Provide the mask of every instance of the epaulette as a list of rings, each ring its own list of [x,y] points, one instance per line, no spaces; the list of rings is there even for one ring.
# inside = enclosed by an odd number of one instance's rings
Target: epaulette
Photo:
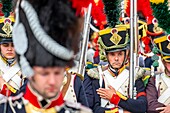
[[[149,79],[151,75],[151,69],[149,68],[145,68],[139,67],[137,71],[135,76],[135,80],[140,79],[138,78],[142,78],[142,80],[144,84],[145,87],[148,83]]]
[[[80,113],[92,113],[92,110],[87,107],[84,106],[79,103],[75,103],[66,101],[65,104],[65,109],[71,112],[72,113],[78,111]]]
[[[149,79],[152,75],[151,74],[152,72],[150,68],[146,68],[140,67],[136,69],[135,81],[136,80],[140,78],[142,78],[143,81],[145,86],[148,84]],[[154,75],[157,75],[163,73],[162,71],[154,71]]]
[[[88,76],[95,79],[99,79],[99,72],[97,68],[92,68],[94,69],[89,69],[87,72]]]
[[[88,76],[92,77],[90,78],[99,79],[100,78],[99,73],[99,72],[98,68],[91,68],[93,69],[89,69],[87,72]],[[108,66],[102,66],[101,69],[102,67],[102,71],[104,71],[108,69]]]
[[[140,79],[138,78],[143,78],[145,75],[146,69],[142,67],[136,67],[135,70],[136,74],[135,72],[135,80]]]

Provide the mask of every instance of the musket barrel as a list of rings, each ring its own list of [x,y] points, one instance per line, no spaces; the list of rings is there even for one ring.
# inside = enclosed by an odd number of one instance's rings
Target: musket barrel
[[[81,48],[80,62],[79,63],[78,72],[76,73],[83,75],[84,75],[86,63],[87,57],[87,53],[86,55],[88,47],[89,34],[90,26],[91,16],[92,4],[90,3],[88,7],[88,10],[86,14],[85,13],[85,18],[84,23],[85,21],[84,25],[83,34],[83,40]]]
[[[134,44],[135,42],[137,43],[138,41],[138,34],[137,19],[137,0],[130,0],[130,71],[129,75],[130,73],[129,82],[129,92],[130,98],[134,98],[134,81],[135,83],[134,78],[134,76],[135,72],[134,74],[135,70],[134,72],[136,65],[137,67],[138,57],[137,58],[138,51],[137,53],[138,49],[137,51],[138,44]]]

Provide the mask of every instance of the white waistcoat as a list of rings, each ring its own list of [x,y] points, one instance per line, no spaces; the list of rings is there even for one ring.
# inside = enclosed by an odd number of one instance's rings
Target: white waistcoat
[[[101,77],[100,78],[100,86],[102,86],[102,82],[101,81],[103,81],[104,78],[105,87],[106,89],[108,85],[110,85],[114,88],[115,88],[116,91],[118,91],[125,96],[128,96],[128,91],[129,75],[129,71],[126,69],[124,69],[117,77],[113,77],[108,70],[106,70],[103,72],[104,76],[103,78],[100,74]],[[101,98],[101,106],[104,107],[111,108],[115,107],[115,105],[110,103],[109,100],[106,100]]]
[[[76,95],[74,89],[74,80],[76,76],[77,75],[70,75],[71,77],[70,83],[68,88],[64,97],[64,100],[69,100],[67,101],[77,103],[77,100]]]

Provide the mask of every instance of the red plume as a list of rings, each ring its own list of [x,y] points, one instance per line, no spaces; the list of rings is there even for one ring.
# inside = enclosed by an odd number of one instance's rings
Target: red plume
[[[104,5],[102,1],[103,0],[99,0],[96,4],[94,1],[94,0],[92,2],[92,12],[91,13],[93,18],[96,22],[95,21],[96,26],[97,26],[101,29],[105,28],[103,27],[101,26],[104,26],[106,23],[106,15],[104,13]]]
[[[2,3],[0,3],[0,16],[4,16],[4,13],[2,11],[2,7],[3,7]]]
[[[83,15],[84,11],[83,13],[83,8],[87,8],[90,3],[92,0],[70,0],[72,3],[72,7],[76,9],[76,15]]]
[[[150,5],[150,1],[148,0],[137,0],[137,11],[142,13],[145,18],[147,22],[147,24],[151,24],[154,17],[152,13],[152,10]],[[130,0],[127,0],[127,6],[125,10],[126,10],[127,17],[128,15],[130,18]]]
[[[105,28],[103,27],[106,23],[106,15],[104,13],[104,6],[102,0],[98,0],[98,2],[96,2],[93,0],[70,0],[72,3],[72,7],[76,9],[76,15],[84,15],[84,10],[82,9],[86,9],[91,2],[92,4],[92,9],[91,13],[92,17],[96,22],[95,21],[96,26],[97,26],[101,29]]]

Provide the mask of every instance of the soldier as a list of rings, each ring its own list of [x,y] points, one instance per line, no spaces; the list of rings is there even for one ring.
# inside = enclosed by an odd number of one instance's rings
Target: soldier
[[[170,36],[168,35],[163,34],[154,39],[154,41],[156,44],[161,55],[162,62],[165,68],[164,72],[162,73],[157,74],[150,78],[148,84],[146,88],[147,95],[148,105],[147,113],[169,113],[170,111],[170,93],[169,95],[170,89],[170,55]]]
[[[74,112],[87,113],[91,113],[91,110],[85,107],[78,103],[74,103],[64,102],[63,97],[60,91],[63,82],[65,71],[66,66],[73,66],[73,59],[74,55],[77,51],[78,47],[78,39],[80,35],[80,31],[82,23],[80,16],[76,16],[75,13],[76,10],[72,8],[72,3],[67,0],[22,0],[17,2],[16,11],[16,21],[13,33],[14,37],[14,43],[16,51],[18,55],[19,63],[24,73],[29,76],[29,80],[26,84],[26,88],[22,87],[21,89],[21,93],[15,97],[11,97],[8,99],[8,103],[5,103],[0,106],[0,113],[6,112],[9,113],[13,112],[16,113],[53,113],[63,113],[67,112],[70,113]]]
[[[99,49],[97,41],[98,41],[98,33],[97,32],[93,32],[90,38],[90,42],[88,43],[91,43],[91,47],[89,49],[88,47],[87,54],[87,62],[92,62],[90,63],[98,64],[100,62],[99,55]]]
[[[126,64],[128,56],[128,48],[129,36],[126,27],[120,26],[122,27],[114,28],[107,28],[99,32],[100,37],[99,39],[99,43],[104,50],[105,52],[106,57],[108,61],[108,66],[103,69],[102,68],[98,66],[98,68],[90,69],[85,76],[84,86],[86,90],[87,95],[90,107],[94,109],[92,110],[97,113],[105,113],[109,112],[118,113],[124,113],[128,112],[139,113],[144,113],[146,110],[147,103],[145,89],[143,82],[141,78],[136,80],[135,82],[136,92],[137,90],[136,100],[134,99],[129,98],[128,88],[129,84],[129,71],[130,70],[126,69]]]
[[[17,89],[18,91],[19,89],[23,83],[24,77],[21,73],[21,70],[16,60],[16,56],[14,48],[14,46],[12,38],[12,27],[14,22],[14,18],[12,15],[8,17],[4,17],[4,16],[0,18],[0,38],[0,48],[1,52],[0,57],[0,101],[3,101],[5,96],[8,96],[12,94],[12,93],[16,93]]]

